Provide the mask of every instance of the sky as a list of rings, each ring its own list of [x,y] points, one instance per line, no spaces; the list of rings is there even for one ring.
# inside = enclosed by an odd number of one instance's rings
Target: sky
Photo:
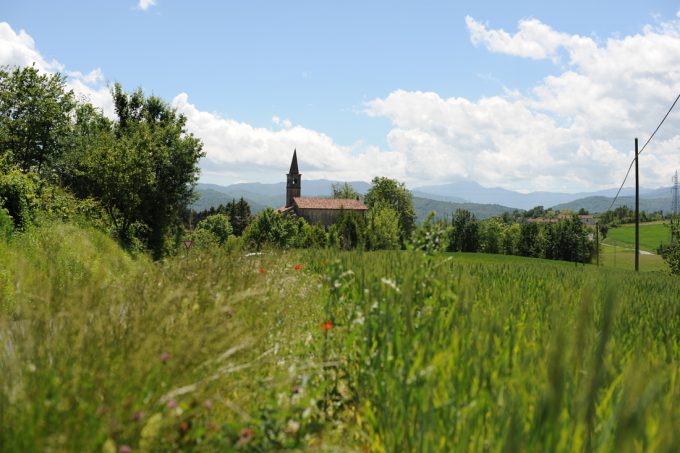
[[[389,176],[414,187],[470,179],[488,187],[499,187],[524,192],[541,190],[572,192],[618,187],[631,161],[635,136],[644,144],[680,91],[680,3],[666,0],[626,1],[386,1],[142,0],[75,1],[3,0],[0,10],[0,65],[35,65],[42,71],[66,74],[70,88],[113,117],[109,88],[116,81],[130,91],[140,86],[147,95],[158,95],[187,117],[187,129],[203,141],[206,157],[200,161],[202,182],[226,185],[238,182],[282,182],[296,148],[303,179],[370,180],[375,176]],[[640,157],[641,184],[646,187],[669,186],[675,169],[680,169],[680,106],[672,114]]]

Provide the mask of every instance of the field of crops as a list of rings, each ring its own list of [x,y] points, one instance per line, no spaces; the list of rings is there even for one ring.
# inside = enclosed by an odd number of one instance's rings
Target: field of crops
[[[206,451],[340,448],[367,451],[679,451],[680,442],[680,279],[660,273],[643,274],[527,258],[467,254],[425,255],[419,252],[270,251],[249,257],[239,250],[192,254],[158,263],[127,256],[102,234],[65,225],[31,232],[0,246],[0,376],[0,451],[138,451],[161,450]]]

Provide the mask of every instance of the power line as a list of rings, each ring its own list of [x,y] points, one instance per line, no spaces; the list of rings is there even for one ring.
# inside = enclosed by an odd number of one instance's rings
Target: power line
[[[631,162],[624,178],[608,210],[610,210],[616,201],[628,177],[634,163],[637,158],[642,152],[650,142],[667,118],[673,109],[680,98],[680,94],[679,94],[659,124],[649,138],[642,147],[637,153],[635,158]]]

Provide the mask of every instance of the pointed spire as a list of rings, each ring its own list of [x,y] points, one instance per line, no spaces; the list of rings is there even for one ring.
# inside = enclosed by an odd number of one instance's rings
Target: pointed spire
[[[292,160],[291,165],[289,172],[289,174],[299,174],[297,159],[296,153],[296,149],[295,148]]]

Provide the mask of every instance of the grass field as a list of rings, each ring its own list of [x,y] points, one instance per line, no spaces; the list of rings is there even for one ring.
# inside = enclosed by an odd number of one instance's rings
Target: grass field
[[[0,451],[269,451],[274,450],[419,451],[678,451],[680,444],[680,334],[680,279],[661,273],[636,274],[623,270],[498,255],[452,254],[429,256],[414,252],[266,251],[263,255],[247,256],[241,251],[193,252],[158,263],[125,255],[110,239],[95,231],[57,224],[25,233],[0,249]]]
[[[640,223],[640,249],[650,252],[655,253],[661,244],[669,244],[669,239],[670,231],[664,222]],[[607,244],[627,248],[635,248],[635,224],[625,224],[618,227],[608,229],[607,238],[603,241]]]

